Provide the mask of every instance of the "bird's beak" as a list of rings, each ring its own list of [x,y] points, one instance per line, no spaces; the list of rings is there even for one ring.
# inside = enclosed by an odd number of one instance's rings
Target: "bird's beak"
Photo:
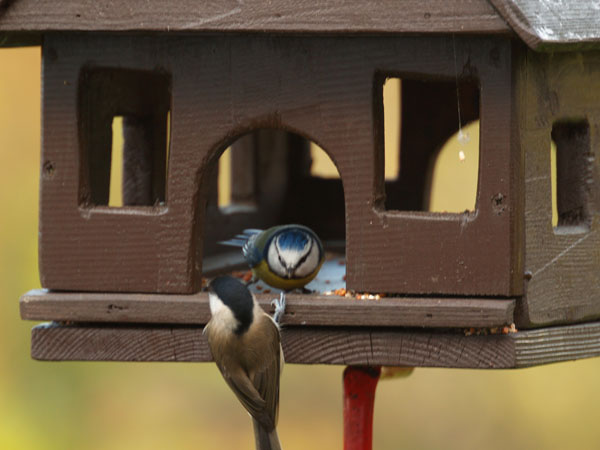
[[[288,279],[291,279],[293,275],[293,269],[289,268],[286,268],[287,276]]]

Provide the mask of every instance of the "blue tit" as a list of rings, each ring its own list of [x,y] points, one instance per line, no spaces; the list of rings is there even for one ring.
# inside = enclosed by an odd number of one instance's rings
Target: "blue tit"
[[[295,224],[276,226],[263,231],[254,229],[244,230],[244,234],[238,235],[234,239],[222,242],[222,244],[242,247],[242,253],[253,271],[253,275],[273,287],[287,291],[303,287],[316,277],[324,261],[325,257],[322,243],[314,231],[307,227]]]
[[[211,281],[208,287],[211,318],[204,330],[213,357],[219,370],[227,383],[244,407],[252,417],[257,450],[281,450],[276,428],[278,415],[280,376],[283,365],[283,353],[281,348],[279,327],[261,308],[245,285],[234,277],[222,276]]]
[[[295,224],[290,224],[272,227],[266,230],[250,229],[244,230],[244,233],[231,240],[221,242],[221,244],[242,247],[242,253],[252,270],[254,278],[259,278],[269,285],[284,291],[289,291],[303,287],[315,278],[324,262],[325,256],[323,246],[316,233],[306,226]],[[275,310],[274,318],[278,323],[285,310],[285,293],[281,292],[279,301],[274,300]]]

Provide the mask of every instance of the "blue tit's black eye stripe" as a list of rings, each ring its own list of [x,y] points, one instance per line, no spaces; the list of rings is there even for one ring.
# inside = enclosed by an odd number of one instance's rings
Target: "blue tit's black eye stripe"
[[[274,243],[275,252],[276,252],[279,262],[283,268],[284,269],[288,268],[287,267],[287,265],[282,256],[280,253],[280,248],[278,244],[279,238],[278,238],[273,241]],[[269,266],[270,268],[269,262],[267,259],[267,263]]]
[[[310,245],[307,252],[302,256],[296,265],[294,269],[298,267],[306,261],[311,252],[312,248],[314,244],[314,240],[309,238]]]
[[[239,323],[234,332],[239,335],[247,331],[253,320],[253,299],[251,294],[247,287],[239,280],[230,276],[222,276],[216,278],[209,283],[209,292],[213,292],[232,312],[234,316]]]

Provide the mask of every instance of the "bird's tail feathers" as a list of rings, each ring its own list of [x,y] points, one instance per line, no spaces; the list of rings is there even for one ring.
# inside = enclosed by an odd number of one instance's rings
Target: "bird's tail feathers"
[[[256,229],[245,229],[242,233],[237,235],[233,238],[229,239],[225,241],[219,241],[218,243],[222,245],[238,247],[243,247],[251,236],[261,233],[264,230]]]
[[[248,228],[250,229],[244,229],[242,234],[250,236],[252,235],[259,234],[264,230],[260,229],[254,229]]]
[[[255,442],[256,450],[281,450],[281,445],[278,436],[276,428],[273,428],[270,432],[265,429],[259,422],[253,419],[253,423],[255,438]]]

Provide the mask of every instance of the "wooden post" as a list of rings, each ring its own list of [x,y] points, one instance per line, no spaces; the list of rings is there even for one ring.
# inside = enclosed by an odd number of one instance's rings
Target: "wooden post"
[[[343,379],[344,381],[344,450],[372,450],[372,429],[375,392],[381,371],[381,367],[359,366],[348,366],[344,371]]]

